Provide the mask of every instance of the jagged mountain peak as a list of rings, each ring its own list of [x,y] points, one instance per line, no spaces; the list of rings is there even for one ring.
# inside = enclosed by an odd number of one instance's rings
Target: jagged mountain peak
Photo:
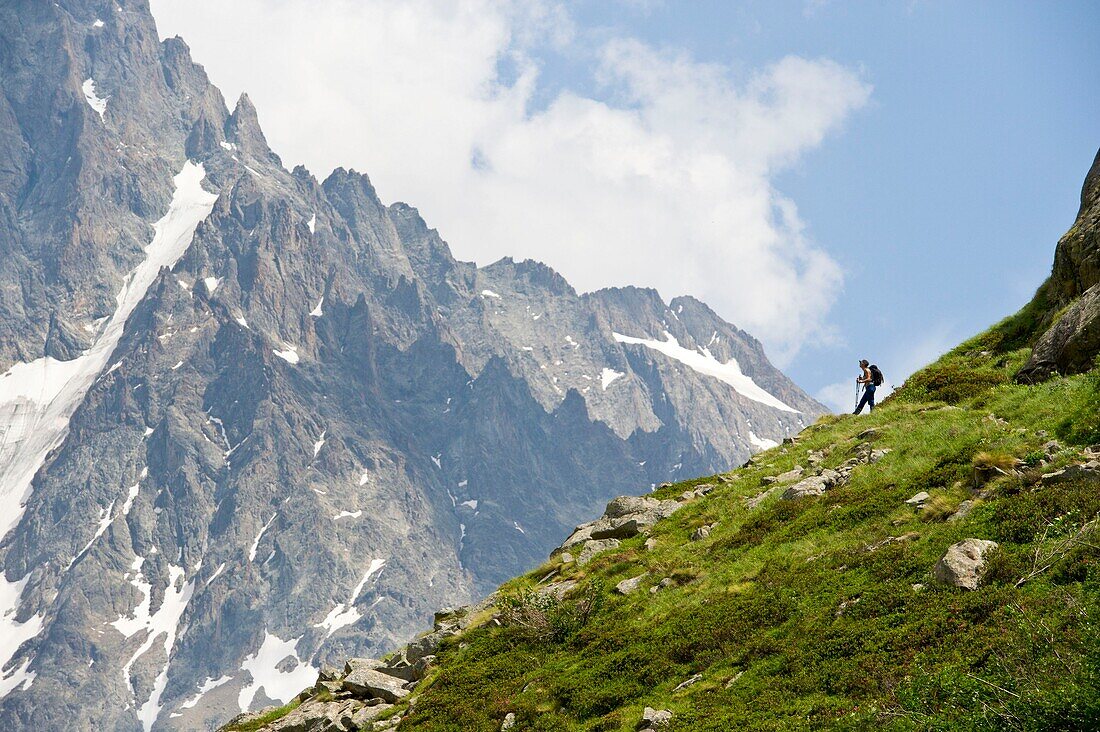
[[[0,543],[0,631],[9,639],[0,658],[0,728],[202,729],[232,711],[286,699],[324,662],[394,646],[439,606],[470,600],[541,558],[562,532],[618,492],[736,465],[757,449],[797,431],[823,409],[769,365],[705,345],[712,332],[740,333],[706,310],[689,329],[652,290],[580,294],[544,263],[508,259],[482,268],[455,259],[443,238],[408,204],[384,205],[367,175],[339,167],[320,183],[302,166],[289,173],[266,143],[255,107],[243,94],[232,113],[181,40],[159,41],[147,2],[65,2],[59,6],[22,0],[0,9],[0,91],[0,271],[0,366],[0,510],[9,524]],[[677,350],[657,348],[666,328],[675,334]],[[761,389],[784,406],[761,401]]]

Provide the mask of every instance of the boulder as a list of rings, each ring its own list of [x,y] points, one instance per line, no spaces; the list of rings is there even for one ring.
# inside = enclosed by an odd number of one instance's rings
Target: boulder
[[[1094,465],[1091,461],[1090,463],[1070,465],[1063,469],[1042,476],[1041,481],[1042,485],[1047,486],[1057,485],[1069,482],[1075,482],[1079,481],[1091,483],[1100,483],[1100,465]]]
[[[554,552],[561,551],[579,544],[586,544],[591,540],[623,539],[635,536],[662,519],[667,518],[684,505],[676,500],[660,500],[648,497],[620,496],[608,503],[603,516],[595,521],[579,525],[569,537]]]
[[[905,503],[914,506],[919,506],[929,500],[930,496],[927,492],[921,491],[906,500]]]
[[[972,500],[967,499],[961,502],[956,509],[956,511],[947,518],[947,522],[956,522],[966,517],[976,503]]]
[[[637,590],[646,577],[647,573],[644,573],[635,577],[623,580],[616,585],[615,590],[618,593],[622,595],[627,595]]]
[[[671,711],[667,710],[657,710],[650,707],[645,707],[642,717],[636,726],[636,730],[653,730],[666,727],[670,724],[672,717]]]
[[[584,566],[592,560],[597,554],[610,549],[616,548],[621,544],[618,539],[611,538],[600,540],[589,540],[585,542],[576,560],[577,566]]]
[[[355,718],[360,711],[374,712],[375,717],[380,713],[369,707],[364,707],[361,702],[353,700],[310,702],[304,703],[285,716],[267,725],[263,729],[269,732],[351,732],[360,728]]]
[[[660,591],[674,585],[676,583],[673,579],[666,577],[661,580],[654,586],[650,588],[650,594],[655,594]]]
[[[1100,350],[1100,282],[1092,286],[1080,296],[1058,320],[1035,343],[1029,360],[1016,375],[1017,382],[1027,384],[1043,382],[1055,374],[1067,375],[1086,372],[1091,369]]]
[[[318,681],[336,681],[340,679],[342,675],[340,669],[330,665],[323,665],[319,672]]]
[[[806,497],[819,496],[824,495],[828,486],[828,482],[823,476],[813,476],[804,479],[787,489],[781,496],[781,500],[794,500]]]
[[[942,559],[936,564],[934,572],[936,580],[943,584],[974,591],[979,585],[985,570],[988,554],[999,546],[995,541],[969,538],[950,546]]]
[[[408,695],[409,691],[405,687],[403,680],[371,668],[359,667],[348,674],[342,681],[343,688],[351,693],[364,697],[376,697],[390,703],[394,703]]]
[[[691,541],[699,541],[709,537],[711,532],[712,527],[708,525],[709,526],[703,526],[696,528],[690,537]]]
[[[342,676],[346,676],[358,670],[365,669],[376,669],[384,665],[384,662],[371,658],[354,657],[346,660]]]

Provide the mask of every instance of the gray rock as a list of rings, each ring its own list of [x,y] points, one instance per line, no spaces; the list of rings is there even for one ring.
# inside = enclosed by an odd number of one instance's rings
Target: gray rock
[[[999,546],[995,541],[970,538],[951,546],[935,567],[934,573],[936,580],[943,584],[974,591],[980,584],[986,565],[988,554]]]
[[[657,547],[658,543],[657,539],[651,537],[647,538],[643,545],[645,550],[649,551],[653,551]]]
[[[931,497],[926,491],[921,491],[906,500],[905,503],[914,506],[919,506],[925,503]]]
[[[692,686],[699,682],[703,678],[703,674],[697,673],[687,679],[676,686],[673,691],[675,692],[683,690]]]
[[[647,572],[642,574],[622,581],[615,586],[615,591],[622,595],[629,595],[638,589],[647,576]]]
[[[670,710],[658,710],[647,706],[644,710],[641,718],[636,727],[637,730],[650,729],[658,729],[668,727],[673,716]]]
[[[816,475],[805,479],[788,488],[781,496],[781,500],[794,500],[807,497],[821,496],[826,492],[828,485],[828,481],[821,476]]]
[[[1079,297],[1048,331],[1035,343],[1029,360],[1015,376],[1020,383],[1037,383],[1045,380],[1056,374],[1071,374],[1082,373],[1092,368],[1095,358],[1100,352],[1100,285],[1094,285]]]
[[[373,669],[364,667],[359,667],[349,673],[342,681],[343,688],[357,695],[368,697],[376,697],[390,703],[396,702],[408,695],[409,691],[405,687],[401,679]]]
[[[501,732],[514,728],[516,723],[516,714],[509,712],[505,717],[502,723],[500,728]]]
[[[662,579],[654,586],[650,588],[650,594],[655,594],[660,591],[675,585],[675,581],[672,579],[667,577]]]
[[[948,522],[956,522],[966,517],[972,509],[975,504],[973,500],[968,499],[961,502],[956,509],[947,519]]]
[[[357,714],[364,724],[375,709],[369,707],[365,707],[359,702],[352,700],[322,702],[310,701],[304,703],[280,719],[263,727],[268,732],[351,732],[359,729],[361,723],[356,720]]]
[[[708,526],[702,526],[695,529],[690,537],[691,541],[699,541],[708,538],[711,532],[711,526],[707,525]]]
[[[603,540],[591,540],[584,542],[582,549],[577,557],[576,564],[579,566],[584,566],[590,562],[596,555],[604,551],[616,548],[620,545],[619,539],[605,539]]]
[[[1100,483],[1100,467],[1094,467],[1089,464],[1072,464],[1063,469],[1043,475],[1041,479],[1042,485],[1047,486],[1059,485],[1069,482],[1077,482]]]

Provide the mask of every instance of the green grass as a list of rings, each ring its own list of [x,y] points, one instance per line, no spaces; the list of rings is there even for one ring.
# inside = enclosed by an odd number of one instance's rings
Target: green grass
[[[1100,709],[1100,536],[1085,544],[1064,542],[1100,512],[1100,496],[1094,486],[1033,487],[1039,473],[1080,458],[1080,447],[1100,440],[1100,371],[1030,387],[1012,383],[1040,320],[1039,311],[1027,309],[969,341],[920,373],[869,417],[825,417],[793,446],[774,448],[654,529],[657,547],[648,553],[637,536],[580,569],[552,560],[501,590],[517,603],[552,567],[578,582],[577,596],[547,610],[569,620],[550,622],[553,632],[532,632],[529,627],[478,627],[445,648],[400,730],[496,731],[509,711],[523,730],[632,730],[646,705],[674,711],[672,730],[882,729],[905,730],[1092,729]],[[803,464],[810,450],[825,450],[828,468],[847,461],[866,428],[879,428],[873,444],[893,450],[876,464],[857,467],[849,484],[820,497],[787,503],[774,496],[752,511],[743,502],[765,489],[760,479]],[[999,541],[983,586],[973,592],[938,587],[931,571],[948,546],[969,536]],[[1023,460],[1024,476],[994,478],[972,494],[976,458],[1000,465]],[[1043,444],[1056,435],[1068,444],[1054,465],[1038,468]],[[617,581],[649,571],[642,589],[625,598],[609,592]],[[977,502],[966,518],[952,523],[944,519],[966,498]],[[905,505],[904,500],[923,489],[932,495],[923,513]],[[657,491],[659,497],[675,497],[704,478]],[[708,538],[692,543],[690,533],[702,524],[717,524]],[[1051,567],[1019,583],[1036,568],[1036,555],[1052,555]],[[665,576],[675,585],[652,595],[647,589]],[[701,681],[678,692],[673,689],[695,673]],[[593,604],[593,586],[605,595]]]
[[[272,710],[253,720],[239,724],[225,727],[219,732],[256,732],[269,724],[285,717],[300,705],[300,701],[296,699],[290,703]]]

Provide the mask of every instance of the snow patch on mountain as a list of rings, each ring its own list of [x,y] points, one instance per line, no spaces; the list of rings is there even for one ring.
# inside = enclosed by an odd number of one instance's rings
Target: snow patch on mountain
[[[107,106],[108,98],[100,98],[96,91],[96,83],[92,78],[88,78],[83,82],[82,89],[87,104],[103,119]]]
[[[297,645],[301,637],[286,642],[265,629],[263,642],[256,653],[247,656],[240,669],[251,674],[251,682],[242,689],[238,696],[238,704],[241,711],[247,711],[251,705],[257,692],[262,688],[268,698],[284,703],[305,688],[313,684],[319,670],[298,657]],[[293,667],[285,671],[281,669],[287,666],[285,662],[289,657],[294,659]]]
[[[683,348],[671,334],[666,331],[664,341],[631,337],[616,333],[612,333],[616,342],[631,345],[642,345],[681,363],[698,373],[715,378],[727,384],[744,397],[782,411],[794,413],[799,411],[787,405],[760,387],[748,376],[743,374],[736,360],[732,358],[725,363],[719,362],[705,347],[702,352]]]

